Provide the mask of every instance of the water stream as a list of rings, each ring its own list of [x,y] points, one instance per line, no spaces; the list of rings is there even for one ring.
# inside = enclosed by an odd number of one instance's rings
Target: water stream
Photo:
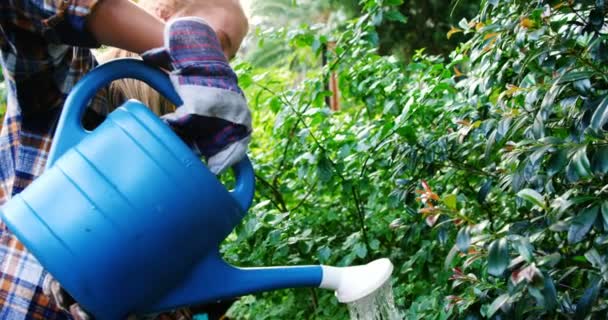
[[[398,320],[402,319],[394,304],[394,300],[391,281],[389,280],[380,288],[373,293],[361,299],[348,304],[351,320]]]

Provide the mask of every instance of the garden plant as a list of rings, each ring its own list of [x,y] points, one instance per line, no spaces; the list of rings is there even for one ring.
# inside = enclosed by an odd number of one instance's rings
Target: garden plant
[[[255,206],[223,248],[223,255],[238,265],[326,264],[348,265],[388,256],[396,266],[392,282],[398,307],[406,319],[605,319],[608,315],[608,177],[608,46],[605,1],[529,1],[481,0],[479,14],[454,24],[444,37],[464,39],[450,54],[430,56],[422,47],[406,60],[378,52],[379,30],[386,22],[408,24],[408,17],[398,9],[408,5],[401,0],[363,0],[361,14],[329,31],[318,23],[256,30],[260,42],[287,41],[291,49],[277,63],[261,66],[244,58],[236,67],[254,112],[256,125],[250,154],[256,166],[258,189]],[[229,311],[238,319],[347,319],[348,311],[328,292],[298,288],[244,297]],[[327,104],[327,80],[333,72],[339,79],[341,110],[332,112]],[[330,41],[336,43],[334,50],[324,51]],[[319,68],[322,55],[327,62]]]

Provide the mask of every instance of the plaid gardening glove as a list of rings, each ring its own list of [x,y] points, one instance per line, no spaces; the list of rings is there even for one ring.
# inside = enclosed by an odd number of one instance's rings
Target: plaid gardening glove
[[[150,50],[142,54],[143,60],[148,63],[171,71],[170,78],[175,89],[183,101],[183,105],[178,107],[176,111],[162,117],[193,150],[206,158],[209,169],[217,175],[242,159],[245,155],[252,131],[251,116],[244,94],[239,87],[236,75],[229,65],[215,32],[202,18],[186,17],[169,21],[165,28],[165,47]]]

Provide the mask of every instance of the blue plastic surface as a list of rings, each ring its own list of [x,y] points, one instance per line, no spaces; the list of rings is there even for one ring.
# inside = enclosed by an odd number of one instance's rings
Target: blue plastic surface
[[[86,132],[80,124],[85,106],[96,91],[113,80],[126,77],[144,80],[176,103],[180,102],[165,74],[134,60],[119,60],[99,66],[81,80],[68,98],[59,124],[46,171],[20,194],[11,199],[0,211],[3,220],[40,262],[84,308],[100,319],[119,319],[132,312],[144,313],[197,303],[209,302],[259,291],[291,287],[318,286],[322,278],[321,266],[241,269],[227,265],[218,254],[218,246],[241,220],[251,204],[254,191],[254,173],[248,158],[235,165],[236,189],[230,193],[179,138],[143,104],[132,99],[115,111],[94,131]]]
[[[189,276],[184,279],[184,284],[155,303],[153,311],[169,310],[177,306],[184,306],[215,302],[219,300],[260,292],[288,288],[311,287],[318,287],[322,281],[323,273],[321,266],[268,267],[264,268],[237,268],[225,263],[216,250],[208,255]]]

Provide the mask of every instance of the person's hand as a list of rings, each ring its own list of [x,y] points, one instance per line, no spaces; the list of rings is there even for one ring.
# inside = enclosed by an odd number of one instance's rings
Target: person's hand
[[[170,76],[173,86],[184,102],[175,112],[162,116],[169,123],[177,134],[195,151],[206,158],[209,169],[216,174],[221,172],[240,161],[246,153],[251,131],[251,115],[244,95],[239,87],[236,75],[229,65],[218,38],[210,25],[200,18],[192,17],[185,17],[169,21],[165,28],[165,46],[147,51],[142,56],[145,62],[170,70]]]
[[[78,304],[61,286],[50,274],[46,274],[43,283],[43,294],[49,297],[52,303],[58,307],[62,310],[69,313],[74,320],[93,320],[93,317],[83,309]]]
[[[47,273],[43,282],[43,294],[49,297],[51,303],[65,312],[70,314],[73,320],[95,320],[95,317],[83,309],[71,296],[51,275]],[[135,314],[130,314],[123,320],[184,320],[192,318],[192,312],[188,309],[182,308],[184,309],[173,310],[165,312],[139,316]]]

